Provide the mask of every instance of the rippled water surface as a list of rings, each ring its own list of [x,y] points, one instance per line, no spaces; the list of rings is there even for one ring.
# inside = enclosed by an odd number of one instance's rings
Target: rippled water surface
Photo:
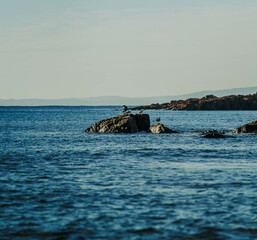
[[[97,239],[257,239],[257,149],[256,145],[257,135],[239,135],[235,138],[221,139],[200,139],[200,132],[210,129],[229,131],[257,118],[257,111],[176,111],[149,111],[152,122],[158,115],[166,126],[179,131],[179,134],[167,134],[159,135],[143,133],[129,134],[105,134],[87,133],[83,131],[97,121],[117,115],[120,111],[114,107],[0,107],[0,239],[68,239],[72,240]]]

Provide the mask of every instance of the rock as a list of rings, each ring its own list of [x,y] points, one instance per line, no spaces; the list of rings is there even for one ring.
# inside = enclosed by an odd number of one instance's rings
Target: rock
[[[219,98],[213,95],[208,95],[200,99],[196,98],[190,98],[186,100],[171,101],[170,103],[157,104],[153,104],[145,106],[140,106],[133,109],[133,110],[150,109],[176,110],[257,110],[257,92],[256,94],[244,95],[234,95],[221,97]]]
[[[231,132],[233,133],[237,133],[235,134],[242,133],[257,133],[257,119],[252,122],[247,124],[246,124],[241,127],[237,128]]]
[[[110,133],[135,133],[139,131],[144,131],[144,129],[148,129],[150,125],[150,119],[148,114],[135,114],[137,115],[129,114],[124,114],[122,115],[118,115],[112,118],[99,121],[93,125],[89,128],[85,130],[85,132],[89,132]]]
[[[226,136],[222,133],[220,133],[216,130],[209,130],[207,131],[206,131],[202,133],[201,134],[202,137],[205,138],[226,138]]]
[[[202,133],[201,134],[202,137],[205,138],[234,138],[234,136],[226,135],[225,136],[224,132],[217,132],[219,131],[212,129],[214,130],[209,130]]]
[[[148,131],[148,130],[150,126],[150,118],[148,114],[135,114],[134,116],[136,120],[137,128],[138,126],[138,131]]]
[[[161,133],[177,133],[179,132],[170,129],[164,126],[163,124],[157,123],[156,125],[152,125],[149,129],[149,132],[154,133],[160,134]]]
[[[213,129],[212,130],[208,130],[204,132],[201,133],[201,135],[208,134],[212,134],[219,133],[217,130]],[[225,132],[221,133],[224,134],[224,133]]]

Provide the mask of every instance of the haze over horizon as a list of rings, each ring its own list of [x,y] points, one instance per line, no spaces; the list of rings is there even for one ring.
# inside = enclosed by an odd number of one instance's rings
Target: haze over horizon
[[[193,2],[188,0],[162,0],[158,1],[150,0],[111,0],[107,2],[102,0],[73,1],[69,0],[46,0],[42,1],[26,0],[21,1],[17,0],[7,1],[0,0],[0,99],[18,99],[41,98],[49,99],[68,98],[81,98],[105,96],[148,97],[157,96],[180,95],[209,89],[218,90],[256,86],[257,38],[257,1],[221,0],[214,1],[208,0],[197,0]]]
[[[257,90],[257,86],[252,86],[254,87],[238,88],[224,89],[212,90],[208,89],[200,91],[190,92],[184,93],[184,94],[164,95],[153,96],[141,97],[134,97],[115,95],[106,95],[80,98],[78,97],[57,98],[38,98],[40,97],[32,98],[20,98],[22,99],[16,98],[10,98],[8,99],[0,98],[0,100],[28,100],[32,99],[45,100],[55,100],[82,99],[92,99],[97,98],[95,99],[118,98],[125,98],[130,99],[128,98],[138,99],[143,98],[150,98],[156,99],[154,98],[171,97],[179,97],[184,96],[189,98],[194,95],[198,98],[204,97],[205,95],[204,94],[215,94],[219,97],[230,95],[242,95],[255,94]]]

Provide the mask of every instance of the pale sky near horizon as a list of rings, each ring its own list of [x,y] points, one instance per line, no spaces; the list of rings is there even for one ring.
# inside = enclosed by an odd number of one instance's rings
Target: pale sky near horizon
[[[31,98],[65,98],[74,97],[79,98],[99,96],[112,96],[141,97],[184,94],[197,91],[235,88],[257,86],[257,0],[125,0],[0,0],[0,99],[14,98],[18,99]]]

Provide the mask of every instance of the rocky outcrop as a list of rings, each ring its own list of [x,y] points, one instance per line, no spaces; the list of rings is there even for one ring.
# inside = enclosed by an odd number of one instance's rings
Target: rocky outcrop
[[[163,124],[157,123],[156,125],[152,125],[149,129],[149,132],[154,133],[160,134],[161,133],[177,133],[179,132],[170,129],[164,126]]]
[[[201,134],[202,137],[205,138],[234,138],[234,136],[229,135],[225,135],[225,133],[223,132],[217,132],[219,131],[212,129],[214,130],[209,130],[202,133]]]
[[[142,131],[148,131],[148,130],[150,126],[150,118],[148,114],[136,114],[134,115],[133,115],[136,121],[136,124],[139,132]]]
[[[99,121],[93,125],[89,128],[84,131],[86,132],[90,132],[109,133],[135,133],[139,131],[146,131],[149,129],[150,125],[150,119],[148,114],[135,114],[137,115],[129,114],[126,113],[122,115],[118,115],[112,118]]]
[[[210,130],[206,131],[202,133],[201,134],[202,137],[205,138],[225,138],[227,137],[223,134],[225,133],[221,133],[215,130]]]
[[[257,119],[252,122],[247,124],[246,124],[241,127],[237,128],[231,132],[233,133],[237,133],[235,134],[242,133],[257,133]]]
[[[208,95],[200,99],[196,98],[191,98],[186,100],[172,101],[169,103],[158,104],[153,104],[145,106],[141,106],[134,108],[135,110],[142,109],[153,109],[176,110],[257,110],[257,93],[250,95],[235,95],[227,96],[219,98],[213,95]]]

